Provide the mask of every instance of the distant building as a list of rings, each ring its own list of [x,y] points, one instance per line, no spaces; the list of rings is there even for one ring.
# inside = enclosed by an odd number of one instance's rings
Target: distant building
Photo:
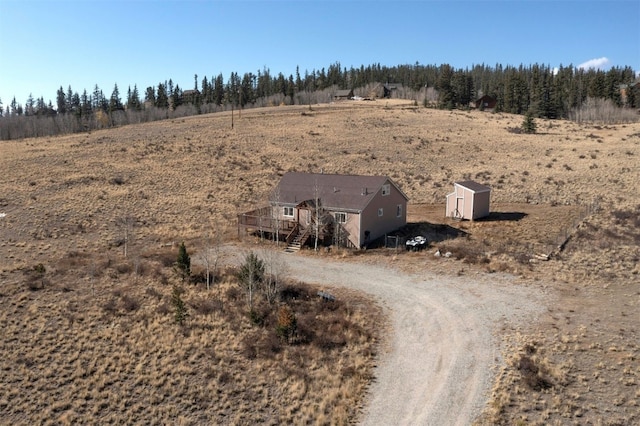
[[[334,100],[346,100],[351,99],[354,97],[354,93],[353,89],[346,89],[344,90],[337,90],[334,96]]]
[[[490,196],[491,188],[473,181],[463,181],[454,183],[454,191],[446,196],[446,216],[455,219],[462,219],[473,220],[488,216],[490,212]]]
[[[475,108],[478,109],[482,110],[489,111],[493,110],[496,106],[497,102],[497,99],[493,97],[488,95],[485,95],[475,101]]]
[[[386,98],[396,98],[400,97],[403,92],[403,85],[401,84],[392,84],[388,83],[384,85],[383,90],[384,88],[384,93],[383,97]]]

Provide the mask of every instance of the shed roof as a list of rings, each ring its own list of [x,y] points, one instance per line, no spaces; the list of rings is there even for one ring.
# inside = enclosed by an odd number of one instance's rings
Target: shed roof
[[[274,190],[271,196],[272,201],[276,201],[283,204],[297,205],[306,200],[315,200],[317,187],[317,197],[321,200],[324,207],[330,209],[339,209],[353,211],[362,211],[375,196],[385,183],[389,182],[406,198],[396,185],[386,176],[343,175],[335,174],[288,172],[282,178],[278,185]]]
[[[338,90],[335,92],[335,96],[339,97],[350,96],[353,92],[353,90],[351,89],[340,89],[342,90]]]
[[[476,193],[486,192],[490,192],[491,188],[471,180],[467,180],[469,181],[465,181],[455,182],[455,184],[463,187],[472,191]]]

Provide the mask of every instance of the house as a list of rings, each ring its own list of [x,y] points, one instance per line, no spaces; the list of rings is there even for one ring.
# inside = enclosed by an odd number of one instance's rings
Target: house
[[[183,102],[186,103],[196,103],[196,99],[200,96],[200,92],[197,90],[184,90],[182,94]]]
[[[383,96],[385,98],[397,98],[401,97],[404,93],[404,89],[402,84],[390,84],[388,83],[384,85],[383,90],[384,91]]]
[[[351,99],[354,97],[354,93],[353,89],[346,89],[344,90],[337,90],[334,96],[334,100],[346,100]]]
[[[475,101],[475,107],[476,109],[485,110],[492,110],[496,107],[497,101],[497,99],[493,97],[488,95],[485,95]]]
[[[317,234],[322,243],[357,248],[364,247],[386,234],[406,225],[406,208],[408,199],[398,186],[387,176],[372,176],[290,172],[285,174],[270,195],[269,206],[239,215],[238,220],[239,236],[243,233],[267,232],[272,235],[277,234],[277,239],[289,242],[295,240],[303,244]]]
[[[490,196],[491,188],[473,181],[454,182],[454,191],[446,196],[446,216],[451,218],[473,220],[490,215]]]

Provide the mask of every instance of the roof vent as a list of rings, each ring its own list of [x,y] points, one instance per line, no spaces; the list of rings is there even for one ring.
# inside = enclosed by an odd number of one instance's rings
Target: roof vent
[[[368,190],[366,187],[362,189],[361,195],[365,196],[368,195]]]

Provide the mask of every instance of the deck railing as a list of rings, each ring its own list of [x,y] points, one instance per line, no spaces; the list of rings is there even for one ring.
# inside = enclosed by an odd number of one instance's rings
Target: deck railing
[[[277,231],[287,235],[297,226],[297,222],[273,217],[272,210],[270,207],[265,207],[245,213],[238,214],[238,230],[239,234],[243,229],[247,232],[270,232],[272,233]]]

